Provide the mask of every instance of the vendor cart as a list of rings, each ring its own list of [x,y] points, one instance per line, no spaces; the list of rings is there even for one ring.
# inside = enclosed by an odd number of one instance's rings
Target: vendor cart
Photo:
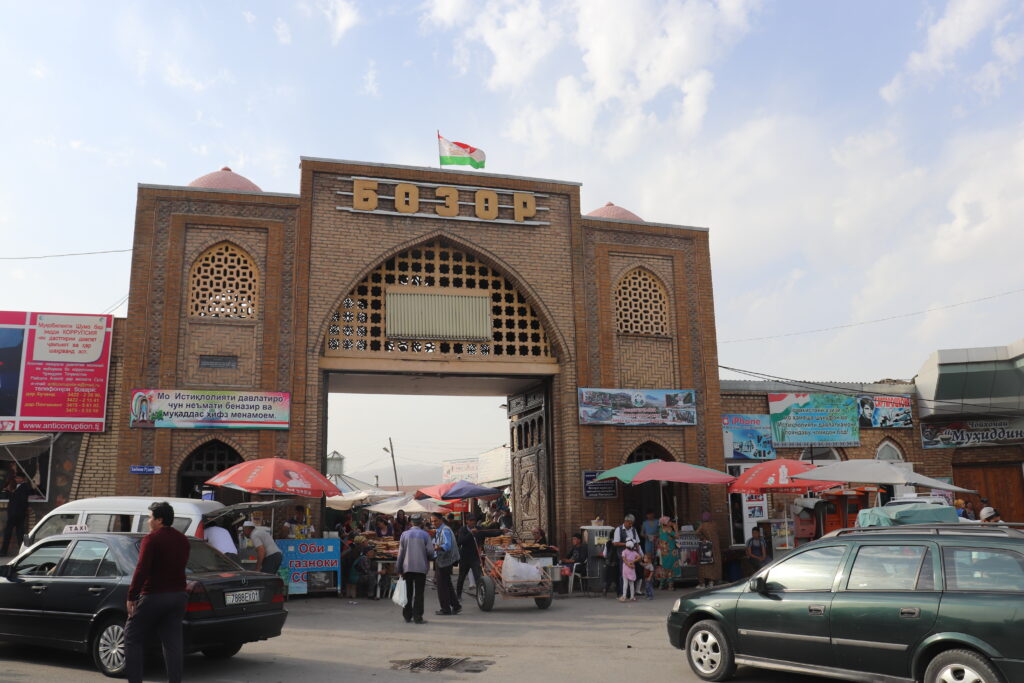
[[[477,604],[482,611],[492,611],[497,594],[504,598],[532,598],[539,609],[547,609],[553,601],[552,581],[549,568],[534,562],[530,550],[512,542],[511,536],[501,536],[487,539],[484,548],[482,571],[482,579],[476,589]],[[519,563],[531,568],[530,573],[536,575],[523,579],[509,579],[505,565],[505,561]]]

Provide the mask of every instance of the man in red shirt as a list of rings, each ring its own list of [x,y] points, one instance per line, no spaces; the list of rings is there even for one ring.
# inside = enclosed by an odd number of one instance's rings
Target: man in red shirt
[[[150,507],[151,515],[149,521],[150,533],[142,539],[136,568],[129,588],[127,606],[128,618],[125,637],[126,649],[126,670],[129,683],[141,683],[145,642],[150,633],[156,632],[162,644],[168,683],[180,683],[182,678],[183,658],[183,639],[182,626],[187,600],[185,570],[190,548],[187,538],[173,527],[174,513],[172,506],[166,502],[155,502]]]

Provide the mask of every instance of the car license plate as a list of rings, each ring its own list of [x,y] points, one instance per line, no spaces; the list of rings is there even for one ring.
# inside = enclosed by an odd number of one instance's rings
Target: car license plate
[[[256,602],[260,599],[260,590],[248,590],[246,591],[240,591],[225,593],[225,605],[235,605]]]

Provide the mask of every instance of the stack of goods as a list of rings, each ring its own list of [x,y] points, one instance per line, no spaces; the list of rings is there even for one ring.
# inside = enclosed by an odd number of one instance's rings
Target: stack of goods
[[[503,558],[507,549],[513,542],[512,535],[504,535],[502,536],[489,537],[485,539],[484,552],[487,557],[494,559],[498,559]]]
[[[383,538],[379,539],[368,539],[368,543],[374,547],[376,551],[376,555],[378,559],[393,559],[397,558],[399,547],[399,542],[389,538]]]

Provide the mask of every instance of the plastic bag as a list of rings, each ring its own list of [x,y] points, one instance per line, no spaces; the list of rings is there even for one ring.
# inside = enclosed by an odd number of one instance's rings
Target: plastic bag
[[[507,582],[510,581],[531,581],[540,582],[544,577],[544,572],[540,567],[532,566],[513,557],[506,556],[502,569],[502,579]]]
[[[407,588],[406,581],[399,577],[392,596],[392,601],[397,605],[404,608],[407,604],[408,600],[407,595]]]

